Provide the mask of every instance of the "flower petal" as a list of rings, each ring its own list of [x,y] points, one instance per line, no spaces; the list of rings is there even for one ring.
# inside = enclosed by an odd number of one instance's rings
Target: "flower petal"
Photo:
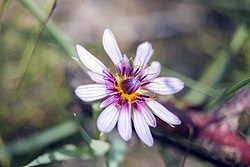
[[[132,135],[132,129],[131,118],[131,114],[129,105],[125,103],[124,105],[123,103],[121,110],[120,108],[120,112],[118,122],[118,131],[121,137],[126,141],[130,140]]]
[[[145,81],[144,82],[152,80],[156,78],[160,74],[161,68],[161,64],[159,62],[155,61],[153,61],[150,66],[143,71],[141,76],[145,79],[141,80],[141,81]]]
[[[116,104],[112,104],[110,105],[102,111],[97,120],[97,127],[101,133],[102,132],[107,133],[111,131],[115,126],[117,122],[119,115],[119,111],[117,107],[116,108]]]
[[[93,81],[97,83],[101,83],[104,84],[106,82],[104,78],[104,76],[94,72],[90,71],[88,71],[88,74]]]
[[[135,111],[133,112],[134,116],[134,120],[133,118],[134,126],[135,130],[137,134],[143,143],[144,143],[148,146],[150,147],[153,146],[154,140],[153,142],[153,138],[148,125],[144,118],[142,113],[140,112],[142,111]]]
[[[107,67],[99,60],[89,52],[83,47],[81,45],[77,44],[76,47],[77,52],[80,58],[80,59],[85,66],[92,71],[96,73],[103,74],[103,70],[107,70]]]
[[[110,94],[110,91],[108,91],[105,85],[99,84],[90,84],[88,85],[82,85],[78,86],[75,90],[75,94],[82,100],[86,102],[88,102],[98,100],[103,98]]]
[[[168,110],[162,105],[156,101],[149,101],[145,103],[150,107],[154,114],[167,123],[173,125],[177,125],[181,124],[181,123],[180,119]]]
[[[105,29],[103,36],[103,46],[106,52],[109,56],[113,62],[116,66],[120,63],[122,59],[122,55],[115,38],[113,34],[110,29]]]
[[[155,117],[147,106],[143,103],[141,103],[140,105],[139,103],[138,109],[139,107],[144,118],[148,125],[152,127],[156,127],[156,121]]]
[[[180,80],[176,78],[168,77],[159,77],[154,80],[149,84],[144,86],[143,88],[154,92],[159,94],[164,95],[176,93],[183,89],[184,87],[184,83]]]
[[[145,68],[147,64],[153,53],[152,45],[148,42],[143,42],[145,43],[140,44],[137,49],[135,60],[134,60],[133,64],[135,71],[137,68],[141,68],[140,69],[138,72],[138,73]]]
[[[104,108],[113,103],[116,101],[118,101],[118,97],[115,97],[115,95],[110,97],[109,97],[103,101],[100,105],[100,108]]]

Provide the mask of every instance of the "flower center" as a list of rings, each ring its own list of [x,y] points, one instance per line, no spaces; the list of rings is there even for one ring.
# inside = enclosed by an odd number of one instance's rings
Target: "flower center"
[[[119,97],[121,103],[122,105],[125,101],[126,102],[130,104],[131,104],[135,102],[139,99],[140,99],[141,94],[140,90],[141,84],[140,80],[135,77],[131,77],[124,75],[125,76],[115,75],[117,76],[113,76],[114,80],[114,84],[115,92]]]
[[[137,91],[140,86],[140,81],[136,78],[129,78],[127,79],[123,81],[122,80],[121,87],[122,89],[125,94],[130,94],[128,95],[132,94]]]

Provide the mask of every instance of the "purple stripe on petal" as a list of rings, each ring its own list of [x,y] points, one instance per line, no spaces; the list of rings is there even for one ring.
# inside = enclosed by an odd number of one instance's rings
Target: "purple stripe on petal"
[[[141,76],[145,78],[142,80],[141,81],[145,82],[150,81],[154,79],[159,75],[161,70],[161,66],[159,62],[155,61],[153,61],[150,66],[143,71]]]
[[[134,68],[136,69],[140,67],[140,70],[136,73],[138,74],[142,69],[143,71],[146,66],[153,53],[152,45],[149,42],[145,42],[143,43],[138,46],[135,59],[133,63]]]
[[[124,56],[123,61],[125,65],[126,74],[129,74],[130,68],[130,66],[128,58],[125,53]]]
[[[129,61],[126,55],[127,54],[122,54],[124,55],[123,58],[123,59],[117,66],[119,72],[122,76],[127,75],[128,75],[130,70],[130,66]]]
[[[105,109],[102,111],[97,120],[97,127],[101,133],[102,132],[107,133],[111,131],[115,126],[117,122],[119,115],[119,111],[117,107],[116,108],[115,104],[111,104],[113,105],[110,105]]]
[[[113,78],[113,74],[107,70],[103,71],[106,76],[104,77],[108,77]]]
[[[180,119],[168,110],[162,105],[156,101],[149,101],[145,103],[150,107],[154,114],[167,123],[173,125],[177,125],[181,124],[181,123]]]
[[[117,103],[117,102],[119,98],[114,95],[110,97],[109,97],[103,101],[100,105],[100,108],[105,108],[109,105],[113,103]]]
[[[90,71],[88,71],[88,74],[90,77],[94,82],[104,84],[106,82],[104,78],[104,76],[94,72]]]
[[[111,86],[111,85],[114,86],[114,79],[112,77],[108,76],[104,76],[105,84]]]
[[[156,121],[155,117],[148,107],[143,103],[139,103],[138,108],[140,109],[143,116],[148,125],[152,127],[156,127]]]
[[[83,47],[82,46],[77,44],[76,47],[77,52],[80,58],[80,59],[85,66],[92,71],[99,74],[103,74],[103,71],[108,69],[106,67],[100,60],[99,60],[89,52]]]
[[[121,137],[126,141],[130,140],[132,135],[132,131],[131,116],[130,108],[128,104],[126,103],[122,105],[122,107],[119,112],[120,112],[118,122],[118,131]]]
[[[103,36],[103,45],[105,50],[115,65],[118,65],[122,60],[122,55],[115,38],[113,34],[110,29],[105,29]]]
[[[176,78],[168,77],[159,77],[154,80],[149,84],[144,86],[143,88],[154,92],[162,95],[173,94],[178,92],[184,88],[184,83],[180,80]]]
[[[148,146],[150,147],[153,146],[154,141],[153,140],[152,133],[151,135],[150,129],[141,112],[142,111],[135,111],[133,112],[134,116],[133,118],[134,126],[135,130],[137,134],[143,143],[144,143]]]
[[[78,86],[75,90],[75,94],[82,100],[86,102],[89,102],[101,99],[105,97],[110,94],[110,91],[107,90],[106,85],[98,84],[90,84],[88,85],[82,85]]]

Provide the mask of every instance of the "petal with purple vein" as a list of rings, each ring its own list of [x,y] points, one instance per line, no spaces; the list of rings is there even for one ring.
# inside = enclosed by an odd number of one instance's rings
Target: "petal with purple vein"
[[[81,45],[77,44],[76,47],[77,52],[80,58],[80,59],[85,66],[92,71],[96,73],[103,74],[103,70],[107,70],[107,67],[99,60],[89,52],[83,47]]]
[[[135,60],[134,60],[133,64],[135,71],[137,68],[141,68],[140,69],[138,72],[138,73],[145,68],[147,64],[153,53],[152,45],[148,42],[143,42],[145,43],[140,44],[137,49]]]
[[[181,123],[180,119],[168,110],[162,105],[156,101],[150,101],[146,102],[146,103],[150,108],[153,112],[154,114],[167,123],[171,125],[177,125],[181,124]]]
[[[75,94],[82,100],[86,102],[89,102],[101,99],[105,97],[111,93],[109,92],[111,91],[107,90],[106,85],[98,84],[90,84],[86,85],[82,85],[78,86],[75,90]]]
[[[115,38],[113,34],[110,29],[105,29],[103,36],[103,45],[104,49],[111,59],[116,66],[120,63],[122,59],[122,55]]]
[[[109,97],[106,99],[100,104],[100,108],[104,108],[111,104],[116,102],[116,100],[117,102],[119,98],[117,96],[116,98],[114,94],[113,96]]]
[[[138,107],[141,111],[142,114],[148,125],[152,127],[156,127],[156,121],[155,117],[148,107],[143,103],[142,103],[138,105]]]
[[[141,81],[148,82],[146,81],[150,81],[154,79],[159,75],[161,70],[161,66],[159,62],[155,61],[153,61],[150,66],[143,71],[141,76],[145,78]],[[144,77],[145,76],[147,77]]]
[[[118,131],[121,137],[126,141],[130,140],[132,135],[132,130],[131,117],[130,106],[126,103],[122,105],[122,107],[119,112],[120,112],[118,122]]]
[[[104,84],[106,82],[103,75],[90,71],[88,71],[88,74],[90,77],[94,82]]]
[[[101,133],[102,132],[107,133],[111,131],[115,126],[117,122],[119,115],[119,111],[117,107],[116,108],[115,104],[111,104],[113,105],[110,105],[102,111],[97,120],[97,127]]]
[[[176,78],[168,77],[160,77],[155,79],[151,82],[151,83],[144,86],[143,88],[154,92],[158,94],[164,95],[177,93],[178,92],[184,88],[184,83],[180,80]]]
[[[143,143],[144,143],[148,146],[150,147],[153,146],[154,141],[153,140],[152,133],[151,135],[150,129],[145,119],[144,118],[142,113],[140,112],[142,111],[137,111],[133,112],[134,116],[133,114],[134,118],[133,116],[134,127],[137,134]]]

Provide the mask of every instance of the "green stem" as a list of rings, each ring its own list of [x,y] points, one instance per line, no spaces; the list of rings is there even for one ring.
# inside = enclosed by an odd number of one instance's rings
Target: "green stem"
[[[88,145],[90,145],[92,139],[83,128],[81,125],[81,124],[78,118],[77,117],[77,116],[74,112],[74,115],[78,129],[81,135]]]

